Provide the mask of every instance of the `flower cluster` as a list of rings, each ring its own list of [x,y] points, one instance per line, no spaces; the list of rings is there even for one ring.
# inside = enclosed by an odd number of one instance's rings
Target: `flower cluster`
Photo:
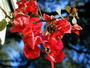
[[[24,48],[24,53],[26,57],[30,59],[34,59],[40,56],[40,52],[46,53],[45,54],[45,58],[50,61],[53,62],[61,62],[64,58],[64,52],[62,50],[64,46],[63,45],[62,39],[65,34],[73,32],[77,34],[78,36],[79,34],[79,30],[83,30],[82,29],[78,24],[73,24],[72,26],[72,23],[67,20],[69,19],[65,18],[55,19],[56,18],[52,15],[53,16],[50,16],[44,13],[43,16],[44,21],[46,20],[47,23],[46,26],[44,33],[43,34],[41,27],[42,27],[42,23],[44,22],[39,22],[43,20],[36,16],[39,15],[38,10],[38,5],[36,1],[34,0],[21,0],[17,2],[18,7],[19,8],[15,9],[14,14],[15,18],[14,16],[14,20],[13,27],[9,30],[12,32],[17,32],[21,35],[25,45]],[[41,49],[40,45],[42,45],[43,49]],[[51,21],[48,21],[49,20]]]

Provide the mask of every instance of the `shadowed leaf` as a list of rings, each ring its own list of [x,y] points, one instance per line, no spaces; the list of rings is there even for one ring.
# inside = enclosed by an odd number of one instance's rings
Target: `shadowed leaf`
[[[2,31],[7,25],[7,23],[5,19],[4,18],[1,22],[0,20],[0,31]]]
[[[70,6],[66,6],[65,9],[69,14],[71,11],[71,7]]]

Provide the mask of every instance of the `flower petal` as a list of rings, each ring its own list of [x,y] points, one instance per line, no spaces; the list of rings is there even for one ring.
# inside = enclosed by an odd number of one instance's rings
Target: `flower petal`
[[[40,56],[40,51],[39,47],[36,46],[35,49],[30,48],[29,45],[25,45],[24,48],[24,53],[26,57],[30,59],[34,59]]]

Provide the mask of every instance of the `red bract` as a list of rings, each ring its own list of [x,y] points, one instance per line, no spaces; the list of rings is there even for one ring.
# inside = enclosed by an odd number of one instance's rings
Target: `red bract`
[[[19,32],[19,33],[23,33],[24,39],[23,39],[25,43],[28,44],[33,49],[35,48],[35,46],[37,44],[37,45],[42,43],[43,41],[41,37],[41,33],[42,33],[41,26],[42,26],[42,22],[39,22],[39,23],[33,23],[40,20],[39,18],[31,18],[29,16],[26,16],[26,15],[21,15],[21,14],[19,14],[14,18],[14,26],[11,28],[11,32]],[[38,41],[38,42],[37,42]],[[37,42],[37,43],[36,42]]]
[[[28,0],[21,0],[17,2],[19,10],[20,9],[22,8],[24,11],[23,12],[28,12],[26,13],[31,12],[33,14],[38,14],[38,5],[36,1],[34,0],[26,1]],[[23,11],[19,11],[21,12]]]
[[[43,16],[44,19],[47,20],[54,19],[54,16],[52,15],[50,16],[44,13]],[[52,24],[52,21],[49,21],[51,22],[47,22],[50,24]]]
[[[77,24],[74,24],[72,27],[72,32],[73,32],[78,35],[80,35],[80,32],[78,31],[82,30],[82,27]]]
[[[66,27],[64,26],[70,25],[70,21],[69,23],[68,19],[64,19],[66,18],[60,20],[58,19],[54,22],[56,22],[57,28]]]
[[[61,40],[62,39],[57,39],[53,37],[51,39],[51,37],[47,40],[49,41],[45,43],[45,47],[48,47],[49,46],[51,50],[62,50],[63,48],[63,44]]]
[[[25,43],[29,45],[33,50],[35,47],[36,46],[46,41],[44,40],[46,39],[41,38],[43,37],[41,33],[42,33],[41,26],[42,26],[42,22],[36,23],[32,23],[38,21],[41,19],[37,18],[30,18],[30,22],[27,26],[23,31],[23,34],[25,38],[23,39]]]
[[[52,24],[54,32],[57,31],[58,31],[64,34],[67,33],[71,33],[71,24],[70,23],[67,19],[63,18],[65,19],[60,19],[62,20],[57,19],[53,21],[53,19],[50,23],[49,21],[49,24]],[[45,20],[49,20],[54,18],[54,16],[50,16],[46,14],[43,15]]]
[[[71,33],[71,25],[69,21],[66,20],[68,19],[62,19],[60,20],[56,20],[56,28],[62,33]]]
[[[23,39],[25,44],[29,46],[30,47],[32,48],[30,49],[34,49],[35,47],[35,41],[36,43],[35,39],[33,31],[32,33],[31,31],[30,36],[26,37]]]
[[[35,49],[36,46],[42,43],[46,42],[46,40],[42,38],[42,35],[34,36],[34,34],[31,35],[33,36],[29,36],[23,39],[25,44],[29,46],[31,49]]]
[[[65,34],[60,32],[60,31],[56,31],[50,35],[53,35],[51,36],[57,39],[60,38],[58,39],[62,39],[64,35]]]
[[[30,0],[31,1],[27,1],[25,4],[25,8],[27,12],[31,12],[33,14],[37,14],[38,12],[38,5],[36,1]]]
[[[29,36],[28,36],[23,39],[25,43],[29,45],[33,50],[35,47],[36,46],[42,43],[43,43],[42,37],[40,35],[36,36],[34,35],[33,30],[30,34],[29,32]]]
[[[17,2],[17,4],[19,8],[23,8],[25,3],[26,3],[26,0],[21,0]]]
[[[43,15],[43,16],[45,20],[48,20],[53,19],[52,21],[48,22],[47,27],[46,25],[47,29],[46,32],[46,36],[48,41],[44,44],[44,46],[46,50],[45,50],[47,54],[46,56],[46,60],[47,59],[52,62],[61,62],[64,58],[64,52],[62,51],[63,47],[63,45],[62,40],[61,40],[66,33],[71,33],[72,26],[71,25],[69,21],[67,21],[69,20],[64,18],[59,20],[59,19],[54,20],[54,17],[55,16],[50,16],[46,14]],[[48,31],[48,35],[47,33]],[[52,66],[53,68],[53,65]]]
[[[49,35],[47,35],[48,43],[47,41],[44,45],[45,49],[46,54],[47,52],[46,59],[48,59],[50,61],[57,62],[61,62],[64,58],[64,53],[62,51],[63,47],[63,43],[62,43],[61,39],[57,38],[57,39]]]
[[[32,17],[31,19],[30,17],[29,24],[28,22],[27,26],[23,31],[25,37],[30,36],[32,31],[33,33],[34,31],[34,35],[38,35],[38,34],[42,33],[41,26],[42,26],[42,22],[37,23],[33,23],[40,20],[39,18]]]
[[[18,14],[19,15],[15,16],[13,26],[10,30],[12,32],[22,32],[25,27],[26,27],[29,22],[30,18],[28,15],[24,15]]]
[[[67,26],[66,26],[58,30],[62,33],[71,33],[71,26],[69,25]]]
[[[15,16],[19,14],[26,14],[28,12],[24,11],[26,10],[22,8],[18,8],[14,10],[14,14]]]
[[[40,51],[39,47],[36,46],[35,49],[32,49],[29,45],[25,44],[24,49],[24,53],[26,57],[30,59],[34,59],[40,56]]]

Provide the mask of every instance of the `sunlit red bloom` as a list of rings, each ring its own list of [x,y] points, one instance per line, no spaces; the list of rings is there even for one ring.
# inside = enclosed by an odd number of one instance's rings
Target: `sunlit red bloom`
[[[54,29],[53,33],[54,32],[57,31],[63,33],[63,34],[67,33],[71,33],[71,26],[70,22],[66,19],[65,18],[63,19],[59,19],[61,20],[57,19],[53,21],[53,20],[50,22],[49,23],[50,25],[51,23]],[[45,20],[49,20],[54,18],[54,16],[50,16],[46,14],[43,15],[43,16]]]
[[[54,16],[52,15],[50,16],[44,13],[43,16],[44,19],[47,20],[54,19]],[[54,22],[50,21],[48,23],[52,24]]]
[[[34,49],[36,44],[38,45],[41,44],[43,41],[41,36],[42,36],[41,33],[42,33],[41,26],[42,26],[42,22],[39,22],[39,23],[32,23],[36,21],[39,21],[40,19],[37,18],[30,18],[30,21],[29,21],[30,23],[27,25],[27,27],[23,30],[23,34],[25,38],[23,39],[26,44],[28,44],[33,49]],[[38,42],[37,42],[38,41]],[[37,43],[36,42],[37,42]]]
[[[25,38],[23,40],[25,44],[24,51],[26,57],[32,59],[36,58],[40,56],[40,48],[37,46],[40,44],[46,41],[45,40],[43,37],[41,33],[41,26],[39,26],[43,24],[39,23],[35,23],[37,24],[32,24],[32,26],[28,25],[30,26],[30,28],[28,27],[23,30],[24,36]],[[36,30],[35,31],[35,29],[36,29]],[[26,48],[26,46],[27,46],[27,47]]]
[[[45,43],[45,47],[48,47],[49,46],[51,50],[62,50],[64,46],[63,45],[62,40],[58,38],[57,39],[51,36],[52,37],[48,38],[49,36],[47,37],[48,39],[48,42]]]
[[[17,4],[19,8],[23,8],[25,3],[26,3],[26,0],[21,0],[17,2]]]
[[[31,12],[33,14],[38,14],[38,5],[36,1],[34,0],[28,0],[30,1],[25,0],[21,0],[17,2],[18,8],[21,9],[21,7],[24,11],[23,12],[28,12],[26,13]],[[22,10],[18,10],[21,11],[22,12]]]
[[[14,18],[14,24],[13,24],[13,27],[10,29],[11,32],[19,32],[19,33],[22,33],[24,37],[24,39],[23,39],[26,44],[28,44],[30,48],[31,47],[33,49],[34,49],[36,44],[38,45],[38,44],[41,44],[43,42],[43,40],[41,36],[42,36],[41,33],[42,33],[41,26],[42,26],[42,22],[39,22],[39,23],[33,23],[40,20],[39,18],[31,18],[28,16],[27,15],[21,15],[21,14],[19,14]],[[38,41],[38,42],[37,42]],[[37,42],[37,43],[36,42]]]
[[[64,34],[58,31],[55,31],[54,34],[51,35],[57,39],[58,38],[62,39],[64,35]]]
[[[56,28],[62,33],[71,33],[71,26],[70,22],[66,19],[63,19],[56,21]]]
[[[14,10],[14,14],[15,16],[19,14],[26,14],[28,12],[24,11],[26,10],[22,8],[18,8]]]
[[[29,48],[30,46],[33,50],[35,47],[36,46],[40,44],[44,42],[43,41],[42,36],[38,35],[39,36],[35,36],[33,32],[29,35],[31,36],[28,36],[23,39],[25,43],[29,45]]]
[[[41,20],[37,18],[30,18],[30,24],[26,25],[28,26],[23,30],[23,33],[25,38],[23,38],[25,44],[24,51],[26,57],[32,59],[36,58],[40,56],[40,49],[37,45],[41,44],[41,43],[45,42],[45,38],[44,40],[43,37],[41,33],[43,32],[41,30],[42,22],[37,23],[33,23],[33,22]],[[26,48],[26,46],[27,46],[27,47]]]
[[[82,27],[77,24],[74,24],[72,27],[72,32],[73,32],[78,35],[80,35],[80,32],[78,31],[82,30]]]
[[[25,44],[24,49],[24,53],[27,58],[32,59],[36,58],[40,56],[40,48],[37,46],[40,44],[46,42],[46,38],[45,40],[42,35],[34,36],[33,32],[32,31],[32,35],[27,37],[23,39]]]
[[[38,34],[42,33],[41,26],[42,26],[42,22],[37,23],[33,23],[40,20],[39,18],[32,17],[31,19],[30,17],[29,23],[28,23],[26,28],[23,30],[24,36],[30,36],[32,31],[34,34],[34,35],[38,35]]]
[[[19,15],[15,16],[13,26],[10,30],[12,32],[22,32],[23,30],[27,25],[29,23],[30,17],[27,15],[17,14]]]
[[[24,53],[26,57],[30,59],[34,59],[40,56],[40,48],[37,46],[35,46],[35,49],[33,49],[28,45],[25,44],[24,49]]]
[[[48,40],[44,45],[44,46],[46,50],[45,50],[47,54],[46,56],[46,60],[47,59],[50,61],[57,62],[61,62],[64,58],[64,52],[62,51],[63,47],[62,39],[65,34],[67,33],[71,33],[71,31],[72,27],[70,21],[69,23],[68,19],[62,18],[64,19],[59,19],[53,20],[49,22],[48,22],[47,26],[48,24],[50,25],[46,27],[49,27],[46,29],[49,29],[45,32],[47,33],[48,32],[50,33],[46,34],[47,40]],[[50,16],[46,14],[43,15],[43,16],[45,20],[55,19],[54,18],[54,16]]]
[[[45,43],[44,46],[46,50],[44,51],[47,53],[46,58],[47,59],[50,61],[57,62],[61,62],[64,58],[64,52],[62,51],[63,47],[63,43],[62,43],[61,39],[57,39],[53,37],[52,37],[48,38],[50,36],[47,37],[48,39],[48,42]]]
[[[36,1],[32,0],[28,1],[25,3],[25,8],[27,12],[32,12],[30,13],[37,14],[38,12],[38,5]]]

